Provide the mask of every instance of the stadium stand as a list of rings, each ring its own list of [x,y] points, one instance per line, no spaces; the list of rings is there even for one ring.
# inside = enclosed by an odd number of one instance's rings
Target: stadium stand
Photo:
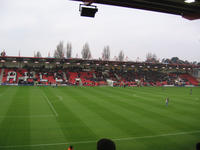
[[[191,85],[198,86],[199,82],[196,78],[191,75],[193,66],[181,66],[180,64],[178,70],[176,65],[157,64],[132,62],[118,62],[114,61],[106,62],[99,60],[93,60],[71,59],[69,60],[65,59],[61,59],[59,64],[57,59],[51,58],[13,57],[7,57],[3,56],[5,57],[0,57],[0,82],[4,85],[8,84],[33,85],[50,85],[54,84],[63,85],[74,85],[93,86],[97,86],[108,85],[108,80],[111,86],[162,86],[173,85],[178,86]]]

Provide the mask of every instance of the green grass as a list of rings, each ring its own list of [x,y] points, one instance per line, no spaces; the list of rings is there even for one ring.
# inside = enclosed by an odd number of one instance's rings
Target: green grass
[[[60,87],[56,88],[48,87],[18,87],[0,86],[0,150],[65,150],[67,145],[72,144],[75,150],[95,150],[97,140],[104,137],[113,139],[117,146],[117,150],[179,150],[194,150],[196,142],[200,142],[200,88],[193,88],[193,92],[190,96],[190,88],[161,88],[157,87],[125,88],[99,87]],[[169,106],[165,107],[165,100],[166,96],[170,98]]]

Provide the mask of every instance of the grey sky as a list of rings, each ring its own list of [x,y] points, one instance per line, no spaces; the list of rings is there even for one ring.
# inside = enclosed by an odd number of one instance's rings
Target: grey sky
[[[134,9],[101,5],[97,5],[99,9],[95,18],[80,17],[78,10],[79,4],[80,3],[67,0],[0,0],[0,50],[5,49],[8,55],[17,57],[20,49],[21,56],[33,56],[34,51],[41,51],[42,56],[46,57],[50,51],[52,57],[55,48],[59,41],[64,41],[65,47],[68,41],[72,43],[73,53],[74,58],[78,52],[80,58],[82,48],[85,42],[88,42],[94,59],[100,57],[104,46],[109,45],[111,50],[111,57],[118,55],[119,51],[123,50],[126,56],[128,56],[130,60],[134,60],[138,57],[142,60],[144,60],[148,52],[155,53],[160,58],[170,58],[174,56],[178,56],[181,59],[193,61],[200,61],[200,20],[190,21],[178,16]]]

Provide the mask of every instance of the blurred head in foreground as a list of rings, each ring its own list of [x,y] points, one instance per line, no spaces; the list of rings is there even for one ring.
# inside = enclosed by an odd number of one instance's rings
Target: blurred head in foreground
[[[108,139],[103,138],[105,139],[100,139],[97,143],[97,150],[116,150],[115,144],[112,140]]]
[[[200,150],[200,142],[196,144],[196,150]]]

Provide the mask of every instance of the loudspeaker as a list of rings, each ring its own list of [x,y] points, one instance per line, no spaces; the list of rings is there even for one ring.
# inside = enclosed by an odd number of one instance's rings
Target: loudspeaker
[[[87,6],[87,5],[80,4],[79,8],[80,14],[81,16],[90,17],[95,17],[95,15],[98,10],[98,8],[96,6],[92,5]]]

